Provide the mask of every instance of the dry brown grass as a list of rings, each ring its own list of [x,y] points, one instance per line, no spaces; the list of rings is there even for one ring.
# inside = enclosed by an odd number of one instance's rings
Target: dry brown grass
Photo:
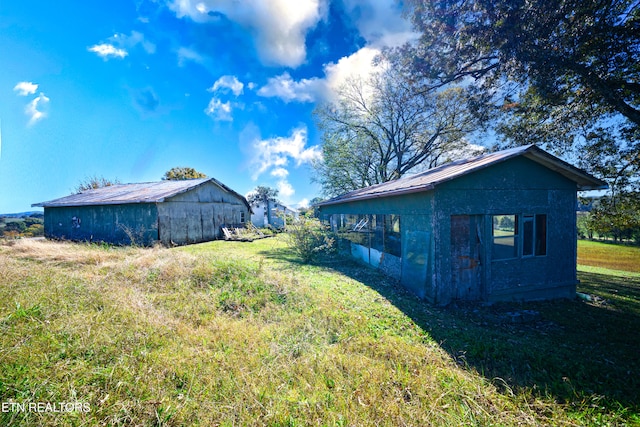
[[[576,425],[564,406],[548,398],[497,387],[491,381],[459,363],[405,313],[359,279],[359,266],[351,276],[323,267],[302,265],[278,254],[284,247],[275,238],[249,243],[219,242],[179,249],[152,248],[141,249],[27,240],[0,245],[0,402],[77,401],[90,403],[91,412],[66,414],[0,413],[2,425],[167,425],[249,425],[282,426],[319,425],[369,426],[430,425]]]

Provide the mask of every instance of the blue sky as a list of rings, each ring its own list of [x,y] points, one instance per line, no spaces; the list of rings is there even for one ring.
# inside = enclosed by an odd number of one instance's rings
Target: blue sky
[[[65,196],[85,178],[96,175],[126,183],[156,181],[173,166],[189,166],[216,178],[244,195],[260,184],[280,189],[280,199],[295,207],[318,195],[320,190],[311,180],[310,162],[319,157],[320,138],[311,113],[317,104],[331,99],[335,89],[350,75],[365,75],[372,70],[371,60],[382,47],[402,43],[414,37],[395,0],[152,0],[97,2],[20,0],[0,2],[0,213],[32,210],[30,204]]]

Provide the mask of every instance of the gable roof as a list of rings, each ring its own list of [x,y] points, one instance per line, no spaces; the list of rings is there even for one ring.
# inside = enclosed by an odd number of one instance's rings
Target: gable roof
[[[352,191],[320,203],[319,206],[323,206],[367,199],[391,196],[416,192],[432,191],[437,185],[450,181],[515,157],[522,156],[534,161],[558,173],[575,182],[580,190],[606,189],[608,186],[605,182],[533,145],[527,145],[456,161],[433,168],[419,174]]]
[[[214,178],[182,180],[165,180],[157,182],[122,184],[118,184],[84,191],[80,193],[44,202],[33,204],[32,207],[57,207],[80,206],[107,205],[143,203],[156,203],[163,202],[168,198],[184,193],[206,183],[211,182],[242,200],[250,211],[250,208],[245,198]]]

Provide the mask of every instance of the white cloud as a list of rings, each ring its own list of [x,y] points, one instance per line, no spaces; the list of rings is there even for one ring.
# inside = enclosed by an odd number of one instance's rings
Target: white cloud
[[[284,180],[281,180],[277,183],[278,195],[284,199],[287,199],[292,196],[295,192],[295,191],[292,185],[287,181],[283,179]]]
[[[367,79],[370,75],[376,71],[376,66],[373,62],[376,56],[380,54],[380,50],[375,48],[368,47],[364,47],[351,55],[340,59],[337,63],[331,63],[325,66],[324,72],[327,86],[330,90],[335,91],[350,78],[356,78]]]
[[[116,34],[108,39],[114,46],[118,46],[124,49],[132,49],[138,45],[141,45],[145,51],[149,54],[155,53],[156,48],[155,44],[147,40],[143,34],[137,31],[132,31],[130,35],[122,34]]]
[[[200,64],[204,63],[204,57],[194,50],[190,48],[184,47],[180,47],[177,52],[178,60],[178,64],[181,68],[185,65],[187,61],[192,61]]]
[[[47,113],[43,111],[51,100],[42,93],[40,95],[31,101],[25,108],[25,113],[29,118],[29,126],[34,124],[45,117]]]
[[[373,1],[353,0],[343,0],[344,9],[354,23],[360,34],[367,42],[369,46],[379,47],[386,46],[392,47],[398,46],[418,36],[413,32],[409,21],[402,16],[402,4],[396,0],[377,0]]]
[[[113,45],[104,43],[89,47],[88,50],[95,53],[99,56],[106,60],[107,59],[112,57],[121,59],[128,55],[127,51],[123,49],[117,48]]]
[[[326,0],[298,0],[294,2],[287,0],[245,0],[241,2],[231,2],[227,0],[173,0],[170,6],[179,18],[187,16],[197,22],[208,22],[219,20],[221,14],[245,28],[252,34],[260,57],[264,63],[268,64],[295,67],[303,63],[306,58],[306,50],[305,45],[306,33],[317,25],[326,10]]]
[[[326,90],[326,84],[324,80],[319,78],[303,79],[299,81],[294,81],[288,72],[284,72],[283,74],[269,79],[266,85],[260,88],[257,93],[259,96],[268,97],[276,97],[280,98],[286,102],[294,101],[303,102],[314,102],[322,98]]]
[[[293,101],[300,102],[315,102],[323,100],[333,101],[335,92],[350,78],[359,78],[366,79],[377,70],[378,66],[373,64],[374,59],[382,51],[371,47],[364,47],[349,56],[343,57],[336,63],[330,63],[324,66],[324,78],[302,79],[298,81],[293,80],[288,72],[268,79],[267,83],[257,91],[258,95],[264,97],[277,97],[288,103]]]
[[[287,177],[289,173],[287,169],[280,167],[275,169],[274,168],[271,172],[271,175],[275,177],[284,178],[286,178]]]
[[[25,96],[32,95],[30,94],[35,94],[38,88],[38,84],[33,84],[35,83],[23,81],[16,84],[15,88],[14,86],[14,91],[18,92],[18,95]]]
[[[223,102],[217,98],[213,97],[204,112],[215,120],[220,121],[233,121],[231,102]]]
[[[236,76],[228,75],[224,75],[218,79],[208,91],[213,92],[221,91],[225,92],[229,90],[236,96],[238,96],[243,93],[244,84],[239,81]]]
[[[290,160],[294,160],[296,167],[321,158],[321,152],[319,147],[306,147],[307,141],[307,130],[304,125],[294,129],[289,137],[276,137],[264,140],[256,137],[251,143],[251,155],[250,166],[253,171],[252,179],[255,180],[262,174],[271,169],[273,170],[272,175],[281,176],[285,174],[279,169],[285,169],[288,165]]]

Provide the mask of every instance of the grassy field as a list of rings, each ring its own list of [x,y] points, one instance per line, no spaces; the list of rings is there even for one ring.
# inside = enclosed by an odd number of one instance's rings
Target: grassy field
[[[640,278],[580,272],[580,291],[592,295],[591,301],[563,301],[482,307],[461,305],[438,309],[421,302],[373,270],[354,263],[329,259],[315,265],[303,265],[276,237],[248,243],[216,242],[173,249],[142,249],[23,240],[0,245],[0,404],[0,425],[100,426],[105,425],[176,426],[188,425],[345,426],[557,425],[580,426],[640,425]],[[5,410],[9,404],[76,402],[86,405],[82,411],[60,412]],[[513,312],[536,313],[528,322],[514,322]]]
[[[629,272],[640,273],[640,247],[634,246],[628,246],[585,240],[578,240],[578,264],[585,266],[599,267],[609,269]]]

